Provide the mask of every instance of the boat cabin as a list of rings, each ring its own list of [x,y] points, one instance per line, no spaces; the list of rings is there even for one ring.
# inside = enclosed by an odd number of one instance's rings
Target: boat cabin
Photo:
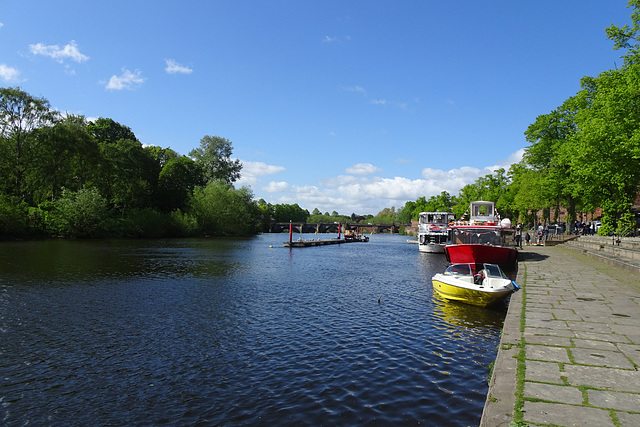
[[[445,225],[450,222],[455,221],[455,214],[450,212],[420,212],[419,215],[419,224],[438,224]]]
[[[496,223],[496,216],[495,206],[494,202],[486,201],[475,201],[470,203],[470,222],[491,223]]]

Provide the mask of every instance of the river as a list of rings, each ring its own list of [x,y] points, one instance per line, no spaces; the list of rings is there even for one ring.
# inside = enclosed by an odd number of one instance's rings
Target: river
[[[506,308],[486,309],[444,302],[432,294],[431,276],[446,267],[444,255],[422,254],[401,235],[373,235],[369,242],[306,248],[284,249],[285,234],[267,234],[245,239],[211,239],[0,242],[0,425],[27,425],[407,425],[462,426],[479,424],[486,394],[489,365],[495,358]]]

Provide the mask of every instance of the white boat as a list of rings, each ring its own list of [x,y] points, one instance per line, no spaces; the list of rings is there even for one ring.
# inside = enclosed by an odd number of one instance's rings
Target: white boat
[[[447,226],[449,222],[455,221],[455,214],[448,212],[421,212],[419,216],[418,235],[419,251],[427,253],[443,253],[447,240]]]
[[[504,299],[513,292],[519,289],[518,285],[504,274],[497,264],[464,263],[450,265],[443,273],[439,273],[433,276],[432,281],[434,291],[444,298],[482,307],[486,307]]]

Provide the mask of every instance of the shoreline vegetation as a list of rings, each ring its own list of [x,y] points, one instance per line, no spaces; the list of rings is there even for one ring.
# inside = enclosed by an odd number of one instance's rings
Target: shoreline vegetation
[[[462,188],[456,197],[444,191],[438,195],[406,202],[402,208],[385,208],[376,215],[323,213],[316,207],[312,213],[295,204],[272,204],[262,199],[255,201],[251,187],[235,188],[233,184],[241,175],[242,163],[232,159],[232,142],[223,137],[205,135],[187,157],[167,148],[142,144],[130,128],[105,117],[90,122],[83,116],[64,114],[53,110],[46,99],[35,97],[17,87],[0,88],[0,239],[138,237],[243,236],[266,231],[272,222],[354,222],[360,218],[372,223],[408,223],[422,211],[449,211],[461,218],[472,200],[493,200],[502,217],[525,224],[566,222],[570,234],[575,221],[602,220],[598,234],[629,234],[637,228],[635,212],[640,186],[640,118],[640,0],[630,0],[632,25],[606,27],[606,34],[616,49],[623,49],[624,65],[581,80],[581,89],[553,111],[537,117],[524,133],[527,143],[522,160],[507,169],[499,169]]]

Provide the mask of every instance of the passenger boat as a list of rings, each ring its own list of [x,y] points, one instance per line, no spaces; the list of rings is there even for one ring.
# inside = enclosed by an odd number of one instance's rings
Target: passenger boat
[[[519,289],[518,285],[504,274],[497,264],[481,263],[458,263],[450,265],[443,273],[439,273],[432,277],[433,289],[443,298],[482,307],[486,307],[505,299],[509,295]]]
[[[447,225],[451,222],[455,220],[455,214],[448,212],[421,212],[419,216],[418,235],[419,251],[427,253],[443,253],[447,240]]]
[[[500,220],[493,202],[483,201],[475,201],[470,204],[468,221],[458,221],[448,224],[448,241],[444,248],[445,255],[450,263],[485,263],[496,264],[511,271],[517,265],[517,249],[515,239],[515,229],[508,218]]]

